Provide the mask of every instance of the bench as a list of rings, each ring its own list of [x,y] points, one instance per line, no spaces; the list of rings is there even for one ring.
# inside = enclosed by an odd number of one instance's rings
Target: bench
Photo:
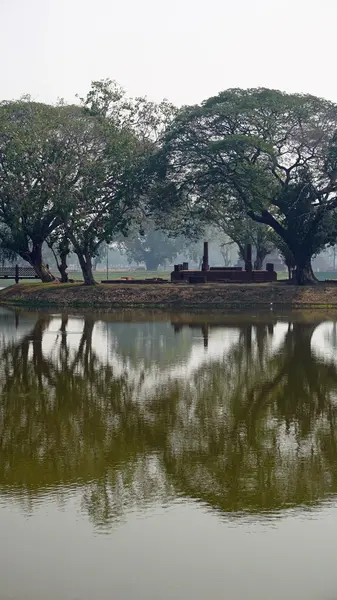
[[[23,267],[16,265],[14,266],[4,267],[0,267],[0,279],[14,279],[17,284],[20,279],[39,279],[32,267]]]

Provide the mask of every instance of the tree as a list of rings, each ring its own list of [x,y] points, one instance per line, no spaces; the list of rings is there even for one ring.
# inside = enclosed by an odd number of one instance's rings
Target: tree
[[[4,241],[6,229],[4,225],[0,223],[0,261],[4,267],[5,262],[8,261],[12,263],[15,261],[17,261],[18,257],[17,253],[13,250],[12,251]]]
[[[31,264],[43,282],[55,279],[42,262],[42,244],[61,235],[63,256],[58,264],[65,274],[66,254],[70,242],[82,269],[85,284],[93,284],[92,259],[102,243],[111,241],[116,233],[125,232],[132,217],[131,212],[138,200],[133,191],[133,170],[141,153],[140,141],[130,130],[116,122],[91,114],[79,106],[49,106],[25,100],[13,103],[3,103],[0,107],[0,220],[2,227],[0,231],[2,247],[17,253]]]
[[[263,269],[263,263],[266,257],[272,252],[275,247],[270,236],[270,229],[255,222],[253,230],[252,235],[253,244],[255,248],[255,252],[254,269],[259,270]]]
[[[82,113],[72,125],[72,137],[74,141],[72,156],[69,160],[69,168],[76,179],[76,185],[66,190],[59,205],[59,212],[65,232],[79,261],[86,286],[95,284],[92,269],[92,261],[103,242],[109,243],[120,233],[125,233],[135,214],[137,199],[130,190],[131,178],[127,176],[131,171],[139,153],[138,142],[134,135],[127,131],[123,131],[102,119]]]
[[[283,240],[291,252],[296,263],[296,280],[299,285],[314,281],[311,265],[311,257],[336,239],[337,175],[337,105],[310,95],[291,95],[268,89],[232,90],[225,91],[195,107],[188,107],[180,112],[166,133],[162,149],[157,156],[157,170],[174,200],[174,205],[185,205],[197,214],[211,205],[213,193],[222,199],[224,211],[233,201],[240,206],[242,214],[273,229]]]
[[[120,247],[124,248],[129,260],[138,263],[145,263],[146,267],[148,271],[154,271],[158,269],[159,265],[164,265],[167,261],[171,261],[182,251],[186,248],[186,241],[182,238],[170,238],[164,232],[157,229],[152,224],[149,227],[126,238],[121,242]]]
[[[92,259],[97,253],[102,242],[111,243],[121,233],[126,235],[131,224],[143,215],[140,211],[142,200],[140,193],[143,171],[140,167],[148,154],[153,152],[154,145],[159,134],[173,110],[172,106],[165,101],[158,105],[143,98],[130,99],[126,97],[125,92],[114,82],[107,80],[94,82],[86,97],[80,100],[90,127],[85,131],[79,127],[76,137],[78,150],[71,159],[81,163],[81,176],[75,193],[67,202],[67,206],[62,218],[66,233],[70,240],[81,265],[85,283],[90,285],[95,283],[92,271]],[[87,148],[87,153],[82,163],[83,147]]]
[[[62,180],[63,173],[59,158],[60,142],[59,144],[60,126],[64,121],[63,108],[48,106],[25,99],[15,102],[1,102],[0,107],[0,198],[1,247],[17,254],[30,263],[42,281],[50,281],[54,278],[43,263],[42,256],[42,246],[47,237],[53,232],[60,222],[55,200]]]
[[[1,246],[18,254],[32,265],[43,282],[55,279],[42,261],[42,245],[48,239],[54,248],[57,239],[58,249],[62,254],[59,266],[65,280],[66,260],[70,241],[82,267],[85,283],[92,283],[91,259],[101,242],[110,236],[114,228],[121,229],[125,224],[125,197],[117,199],[116,193],[121,191],[120,180],[130,162],[134,141],[133,137],[105,124],[97,117],[86,114],[82,107],[59,105],[55,107],[24,100],[16,103],[3,103],[0,107],[0,200]]]

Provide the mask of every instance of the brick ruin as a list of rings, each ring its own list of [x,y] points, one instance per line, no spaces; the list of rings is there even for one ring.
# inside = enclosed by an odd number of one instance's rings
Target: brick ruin
[[[204,250],[201,270],[189,270],[189,266],[187,262],[180,264],[174,266],[174,270],[171,274],[171,282],[203,283],[259,283],[272,282],[277,280],[277,274],[274,270],[274,266],[271,262],[266,265],[266,270],[261,270],[257,271],[252,268],[252,248],[251,244],[246,244],[246,268],[238,267],[209,267],[209,260],[208,242],[204,242]]]

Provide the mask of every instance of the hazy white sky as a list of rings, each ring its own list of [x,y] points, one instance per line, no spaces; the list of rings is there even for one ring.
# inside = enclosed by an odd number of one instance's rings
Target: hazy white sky
[[[85,94],[93,79],[114,78],[132,95],[147,95],[155,101],[165,97],[177,104],[195,103],[228,87],[246,87],[265,86],[291,91],[308,92],[337,101],[336,50],[337,0],[166,0],[22,0],[0,0],[0,40],[1,62],[0,99],[9,99],[28,93],[42,101],[53,101],[60,97],[72,102],[76,93]]]

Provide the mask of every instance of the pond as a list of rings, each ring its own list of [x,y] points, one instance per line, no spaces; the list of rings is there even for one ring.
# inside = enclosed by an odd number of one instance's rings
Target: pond
[[[142,311],[61,314],[48,312],[12,311],[0,308],[0,600],[233,600],[336,599],[337,579],[335,556],[337,528],[337,322],[318,313],[197,314]]]

